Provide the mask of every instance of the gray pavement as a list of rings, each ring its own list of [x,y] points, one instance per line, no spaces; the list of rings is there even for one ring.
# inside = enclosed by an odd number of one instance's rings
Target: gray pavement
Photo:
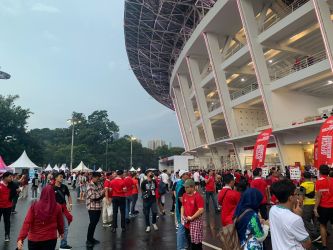
[[[145,224],[142,212],[142,203],[140,197],[136,209],[140,211],[140,214],[128,224],[127,231],[123,233],[119,227],[117,233],[113,234],[110,228],[103,228],[101,220],[97,227],[95,233],[95,238],[101,241],[101,244],[95,246],[94,249],[134,250],[134,249],[157,250],[163,250],[176,249],[176,230],[174,224],[174,217],[168,213],[166,216],[160,216],[157,224],[160,230],[156,231],[152,230],[149,234],[145,232]],[[85,245],[87,229],[89,222],[88,214],[84,201],[76,201],[75,197],[75,192],[72,192],[73,200],[73,213],[74,219],[69,229],[68,244],[72,246],[74,250],[86,249]],[[32,201],[29,198],[25,200],[19,200],[17,207],[18,214],[11,216],[11,240],[8,244],[4,242],[4,231],[3,222],[0,223],[0,250],[14,250],[16,247],[16,240],[27,210]],[[209,214],[205,214],[204,224],[205,228],[204,233],[205,250],[218,249],[220,245],[216,236],[221,226],[220,219],[220,215],[212,212]],[[168,195],[166,205],[166,211],[169,211],[171,207],[171,195]],[[330,237],[330,249],[333,249],[333,237]],[[27,249],[26,242],[25,243],[25,249]],[[60,241],[58,239],[58,247]],[[266,250],[270,250],[269,246]],[[270,245],[268,240],[267,245]],[[317,249],[315,246],[313,249]]]

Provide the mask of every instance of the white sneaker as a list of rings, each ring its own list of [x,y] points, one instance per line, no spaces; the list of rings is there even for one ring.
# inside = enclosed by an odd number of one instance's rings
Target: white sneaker
[[[149,225],[148,227],[147,225],[146,230],[147,233],[151,231],[151,229]]]
[[[156,224],[152,224],[155,231],[159,230],[158,229],[157,225]]]

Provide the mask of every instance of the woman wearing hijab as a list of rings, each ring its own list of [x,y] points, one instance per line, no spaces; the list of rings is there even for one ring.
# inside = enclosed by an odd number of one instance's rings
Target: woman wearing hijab
[[[263,198],[262,194],[258,190],[253,188],[248,188],[243,194],[239,202],[235,212],[235,217],[240,219],[237,220],[236,227],[241,245],[244,250],[263,250],[263,242],[266,238],[268,234],[269,228],[269,222],[264,220],[260,219],[258,214],[260,205]]]
[[[55,194],[52,186],[49,185],[43,189],[40,198],[38,202],[33,203],[29,209],[17,240],[17,249],[22,250],[23,248],[23,243],[24,239],[28,236],[28,246],[29,250],[54,250],[56,246],[57,240],[57,230],[62,238],[63,237],[64,229],[64,223],[62,213],[62,209],[60,205],[56,203]]]

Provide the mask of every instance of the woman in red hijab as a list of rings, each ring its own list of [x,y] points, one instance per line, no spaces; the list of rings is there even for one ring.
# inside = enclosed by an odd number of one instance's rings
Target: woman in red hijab
[[[54,250],[56,246],[57,240],[57,230],[62,238],[63,237],[64,229],[64,223],[62,213],[62,209],[60,205],[56,203],[54,190],[51,185],[47,185],[42,191],[40,198],[38,202],[33,203],[29,209],[17,240],[17,247],[19,250],[23,250],[23,243],[24,239],[28,236],[28,250]]]

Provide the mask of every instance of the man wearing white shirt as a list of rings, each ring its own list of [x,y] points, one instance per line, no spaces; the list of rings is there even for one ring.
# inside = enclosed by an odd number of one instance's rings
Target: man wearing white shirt
[[[169,185],[169,177],[167,173],[167,171],[165,168],[162,172],[161,177],[162,182],[166,184],[167,188],[167,190],[169,190],[168,187],[169,189],[168,183]]]
[[[269,213],[269,218],[271,234],[272,248],[274,250],[300,250],[307,249],[311,247],[311,241],[308,233],[305,228],[304,223],[301,216],[302,214],[302,210],[300,206],[296,192],[296,186],[289,180],[282,180],[272,184],[271,189],[273,194],[276,196],[280,203],[272,207]]]
[[[195,187],[197,191],[198,190],[200,183],[200,174],[198,170],[197,169],[193,175],[193,178],[195,183]]]

